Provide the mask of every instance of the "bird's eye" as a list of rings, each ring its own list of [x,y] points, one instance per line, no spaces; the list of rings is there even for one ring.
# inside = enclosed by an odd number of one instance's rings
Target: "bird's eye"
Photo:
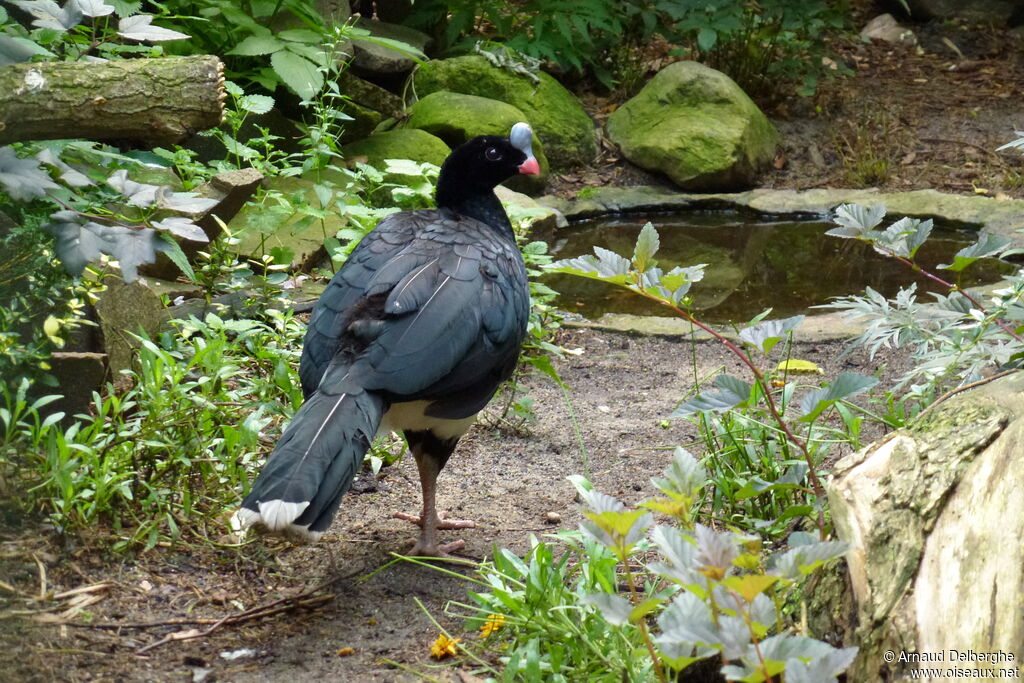
[[[503,156],[500,150],[494,147],[490,147],[485,150],[485,156],[487,160],[492,161],[496,161],[501,160]]]

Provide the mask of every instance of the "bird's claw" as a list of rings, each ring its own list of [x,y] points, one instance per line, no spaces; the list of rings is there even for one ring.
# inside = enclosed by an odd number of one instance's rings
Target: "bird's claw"
[[[471,529],[477,527],[476,521],[470,520],[454,520],[445,519],[444,513],[438,514],[438,520],[435,529],[448,530]],[[399,512],[393,514],[394,518],[405,520],[422,527],[423,521],[421,515],[415,515]]]

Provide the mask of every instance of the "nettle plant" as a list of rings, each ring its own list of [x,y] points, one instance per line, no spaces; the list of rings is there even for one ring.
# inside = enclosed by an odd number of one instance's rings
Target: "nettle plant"
[[[783,605],[798,593],[802,581],[813,571],[844,553],[847,545],[836,541],[821,542],[800,531],[789,536],[787,550],[765,555],[759,538],[728,531],[717,531],[694,522],[693,512],[709,477],[688,452],[678,447],[662,478],[651,481],[661,494],[632,508],[594,489],[584,477],[570,477],[584,504],[586,519],[577,532],[560,532],[554,542],[533,540],[532,549],[522,560],[504,549],[477,572],[486,590],[470,593],[475,605],[456,605],[474,612],[466,623],[470,629],[495,620],[502,624],[501,637],[486,629],[485,646],[496,650],[504,667],[498,680],[601,681],[676,680],[680,673],[701,660],[713,660],[726,680],[763,682],[782,679],[788,683],[833,682],[851,663],[858,648],[837,649],[788,625]],[[652,512],[661,514],[672,523],[655,524]],[[559,559],[554,554],[559,547],[565,548]]]
[[[827,532],[822,505],[826,496],[817,471],[831,447],[843,441],[856,445],[859,409],[847,400],[872,388],[878,380],[848,371],[824,386],[807,386],[797,381],[788,361],[767,372],[755,360],[754,353],[766,355],[787,338],[803,317],[798,316],[782,320],[762,320],[763,314],[741,331],[736,343],[695,317],[688,309],[690,288],[703,277],[705,264],[663,271],[654,258],[661,243],[653,224],[647,223],[642,229],[630,259],[595,245],[593,254],[555,262],[547,269],[619,285],[665,306],[715,338],[740,360],[752,377],[752,381],[721,373],[708,388],[697,387],[693,396],[682,402],[668,417],[694,419],[710,447],[705,460],[715,473],[711,503],[715,512],[725,514],[730,522],[773,534],[782,533],[795,517],[813,517],[823,537]],[[840,429],[830,426],[824,418],[835,414],[845,427]]]
[[[80,275],[86,266],[104,254],[117,261],[125,281],[136,280],[138,266],[155,262],[157,252],[164,252],[190,278],[195,276],[176,238],[200,242],[208,242],[207,234],[193,220],[214,206],[217,202],[190,192],[175,192],[170,187],[136,182],[128,178],[128,167],[138,167],[138,162],[94,143],[70,142],[58,147],[60,155],[50,146],[42,146],[34,156],[19,156],[19,152],[31,154],[34,148],[28,145],[16,145],[0,148],[0,185],[15,201],[55,207],[43,229],[56,236],[55,253],[71,275]],[[73,156],[90,161],[91,167],[85,172],[66,162],[61,156]],[[116,163],[124,167],[111,171],[108,167]],[[53,180],[48,172],[51,168],[59,180]]]
[[[933,301],[919,301],[916,285],[901,289],[893,298],[887,298],[869,287],[864,295],[844,297],[822,307],[840,310],[847,319],[868,321],[866,328],[853,342],[867,348],[872,358],[882,348],[910,348],[912,368],[899,381],[896,388],[910,384],[911,395],[925,396],[943,384],[963,385],[980,379],[988,372],[1020,367],[1024,361],[1024,268],[1005,277],[1002,286],[978,296],[939,275],[924,270],[914,260],[916,252],[929,236],[933,226],[932,221],[904,217],[882,228],[886,208],[847,204],[837,208],[835,219],[839,226],[826,233],[837,237],[865,241],[880,253],[905,263],[909,268],[945,289],[948,293],[930,293]],[[1004,257],[1021,253],[1008,238],[981,231],[974,243],[957,252],[950,263],[937,267],[957,275],[979,259]]]
[[[108,59],[122,55],[163,56],[164,50],[159,46],[144,45],[139,43],[154,43],[187,39],[189,35],[152,24],[159,15],[139,13],[140,2],[118,0],[108,3],[101,0],[66,0],[62,7],[52,0],[10,0],[10,4],[30,15],[32,19],[28,27],[16,22],[4,8],[0,7],[0,64],[9,64],[33,59],[54,60],[79,60],[85,58],[98,57]]]

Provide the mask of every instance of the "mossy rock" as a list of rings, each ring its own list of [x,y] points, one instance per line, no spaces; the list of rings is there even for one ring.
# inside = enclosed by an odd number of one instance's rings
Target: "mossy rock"
[[[407,159],[434,164],[440,167],[450,152],[450,148],[442,139],[424,130],[413,128],[404,128],[376,134],[343,147],[342,151],[347,159],[364,157],[369,165],[382,170],[386,159]]]
[[[592,163],[598,151],[594,125],[576,97],[550,75],[540,72],[536,74],[537,82],[524,75],[494,66],[484,56],[474,55],[441,60],[433,60],[421,65],[414,75],[415,92],[421,97],[440,91],[447,91],[488,98],[506,103],[521,110],[545,146],[555,168],[564,168]]]
[[[619,146],[625,158],[643,168],[664,173],[682,188],[697,191],[727,191],[753,186],[759,174],[773,159],[779,139],[777,131],[749,97],[725,74],[693,62],[677,62],[661,70],[636,96],[625,103],[609,117],[607,127],[609,138]]]
[[[478,135],[508,135],[515,123],[525,121],[533,127],[533,123],[525,113],[516,107],[499,101],[477,96],[441,91],[424,97],[413,105],[406,127],[423,130],[439,138],[453,148]],[[519,176],[506,182],[506,186],[521,192],[537,192],[545,185],[549,167],[544,148],[535,129],[533,137],[533,150],[542,171],[539,176]]]

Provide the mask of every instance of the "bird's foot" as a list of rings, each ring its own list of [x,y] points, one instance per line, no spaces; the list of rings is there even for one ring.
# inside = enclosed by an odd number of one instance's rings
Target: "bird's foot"
[[[461,520],[445,519],[444,513],[438,514],[438,520],[435,528],[445,530],[456,529],[469,529],[476,528],[477,524],[472,520]],[[393,516],[395,518],[405,520],[422,527],[423,523],[422,517],[418,515],[413,515],[396,511]]]
[[[465,543],[462,539],[447,544],[425,543],[420,539],[409,553],[410,556],[417,557],[426,557],[435,558],[441,560],[461,560],[449,553],[461,550],[465,547]]]

